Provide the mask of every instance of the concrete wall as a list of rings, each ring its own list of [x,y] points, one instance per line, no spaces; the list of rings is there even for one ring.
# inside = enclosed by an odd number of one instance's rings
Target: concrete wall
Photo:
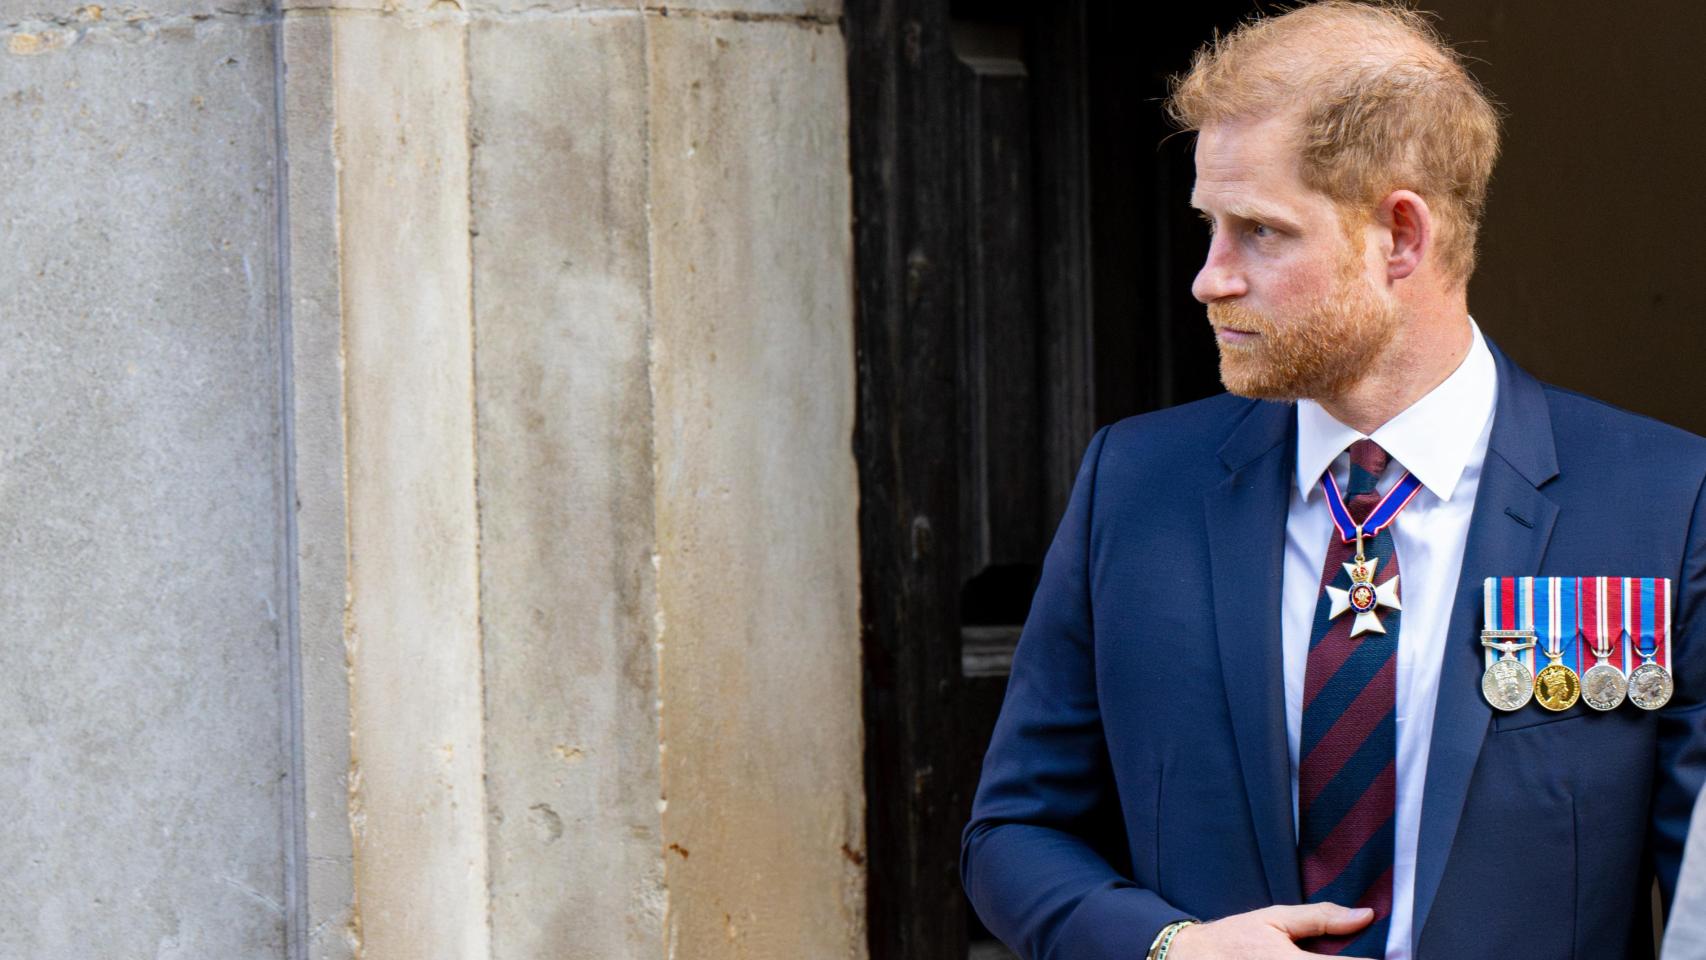
[[[275,33],[250,7],[202,20],[203,4],[181,2],[107,18],[98,10],[43,0],[0,1],[0,384],[0,796],[0,957],[281,957],[295,900],[296,828],[288,697],[293,645],[281,408]]]
[[[300,19],[277,31],[291,81],[281,87],[286,170],[285,326],[289,343],[284,422],[289,431],[296,533],[293,552],[300,670],[295,682],[300,791],[304,823],[300,877],[305,890],[294,921],[299,925],[297,957],[343,960],[353,954],[359,934],[353,900],[354,858],[349,800],[351,759],[349,649],[345,636],[350,574],[347,506],[345,501],[344,336],[339,231],[339,188],[334,144],[332,30],[326,19]]]
[[[840,33],[823,23],[671,16],[651,22],[654,359],[662,710],[671,957],[849,957],[863,954],[861,720],[858,644],[856,477],[851,452],[854,385],[846,96],[825,74],[843,70]]]
[[[474,244],[485,655],[488,684],[488,781],[492,823],[491,887],[494,956],[654,957],[661,951],[664,903],[654,566],[650,271],[646,210],[647,105],[646,22],[638,13],[599,13],[526,18],[488,17],[470,26],[473,118],[480,145],[474,163]]]
[[[0,0],[0,250],[0,398],[0,643],[13,667],[0,681],[0,797],[10,816],[1,840],[0,956],[388,958],[857,957],[864,953],[852,317],[845,66],[833,2],[669,4],[388,2],[185,3],[117,10]]]
[[[360,935],[368,956],[413,957],[436,945],[462,957],[848,956],[862,953],[862,838],[849,195],[843,55],[838,31],[820,8],[696,11],[586,8],[292,15],[331,18],[346,370],[356,878]]]
[[[349,650],[356,893],[364,957],[488,955],[482,667],[475,476],[465,37],[459,22],[351,15],[332,20],[343,320],[349,601],[346,641]]]

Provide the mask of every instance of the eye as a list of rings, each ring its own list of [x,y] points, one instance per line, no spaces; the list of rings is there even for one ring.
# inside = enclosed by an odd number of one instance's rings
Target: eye
[[[1267,239],[1277,236],[1278,232],[1273,228],[1267,224],[1256,222],[1252,222],[1248,228],[1249,233],[1253,236],[1259,239]]]

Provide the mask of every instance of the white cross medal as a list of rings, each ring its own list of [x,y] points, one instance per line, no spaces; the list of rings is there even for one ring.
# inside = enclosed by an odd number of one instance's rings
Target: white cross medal
[[[1380,559],[1367,560],[1362,556],[1361,536],[1358,536],[1358,556],[1351,562],[1342,565],[1353,581],[1350,590],[1329,586],[1325,588],[1332,604],[1328,618],[1335,619],[1352,609],[1357,613],[1349,636],[1354,637],[1366,632],[1386,633],[1376,608],[1385,608],[1402,611],[1398,587],[1400,576],[1394,576],[1383,584],[1375,585],[1373,581]]]
[[[1360,524],[1353,520],[1331,471],[1327,470],[1322,480],[1335,526],[1344,543],[1355,543],[1355,559],[1343,565],[1351,581],[1350,589],[1324,586],[1331,603],[1329,619],[1335,619],[1352,610],[1356,614],[1349,636],[1354,638],[1364,633],[1386,633],[1378,610],[1385,609],[1401,611],[1398,574],[1381,584],[1374,583],[1381,558],[1367,559],[1364,549],[1365,537],[1377,535],[1394,521],[1399,513],[1419,493],[1422,483],[1407,472]]]

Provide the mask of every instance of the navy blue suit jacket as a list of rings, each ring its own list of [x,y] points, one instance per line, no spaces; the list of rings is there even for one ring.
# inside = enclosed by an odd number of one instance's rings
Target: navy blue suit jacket
[[[1139,960],[1159,928],[1176,919],[1217,917],[1301,900],[1282,689],[1280,591],[1285,523],[1296,447],[1293,407],[1224,396],[1116,423],[1095,435],[1043,570],[962,845],[965,891],[989,928],[1028,959]],[[1499,396],[1447,639],[1420,824],[1412,950],[1417,959],[1602,960],[1652,956],[1649,893],[1655,872],[1668,904],[1695,795],[1706,775],[1706,563],[1706,439],[1536,381],[1495,349]],[[1481,699],[1481,583],[1486,576],[1667,576],[1676,582],[1675,699],[1661,710],[1494,711]]]

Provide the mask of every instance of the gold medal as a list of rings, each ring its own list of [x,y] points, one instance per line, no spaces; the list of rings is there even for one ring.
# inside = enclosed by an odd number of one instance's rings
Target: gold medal
[[[1575,671],[1561,662],[1561,655],[1548,650],[1547,655],[1554,661],[1541,670],[1536,677],[1534,687],[1535,699],[1545,708],[1556,712],[1566,710],[1575,705],[1580,697],[1580,682]]]
[[[1546,609],[1542,634],[1544,641],[1543,651],[1550,662],[1537,673],[1534,685],[1535,699],[1545,708],[1555,712],[1567,710],[1579,701],[1581,690],[1580,678],[1574,669],[1564,663],[1563,636],[1576,633],[1574,624],[1565,625],[1562,614],[1562,580],[1558,578],[1523,578],[1521,582],[1525,593],[1527,613],[1531,623],[1541,618],[1535,615],[1533,595],[1536,587],[1543,591]]]

